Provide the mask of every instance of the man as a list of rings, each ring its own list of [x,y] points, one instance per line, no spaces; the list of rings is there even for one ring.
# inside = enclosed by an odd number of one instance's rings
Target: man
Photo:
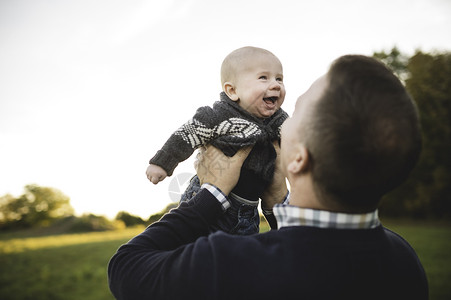
[[[237,183],[240,168],[250,149],[240,151],[230,159],[210,145],[197,162],[197,173],[204,188],[190,201],[173,210],[118,250],[110,262],[108,271],[110,288],[117,299],[354,299],[428,299],[427,279],[420,262],[413,249],[398,235],[384,228],[377,218],[377,206],[381,197],[404,181],[417,161],[422,146],[417,112],[414,104],[397,78],[379,62],[365,56],[344,56],[335,61],[326,75],[321,77],[298,99],[294,113],[283,125],[279,160],[273,182],[262,197],[262,205],[267,212],[273,207],[278,229],[262,234],[247,236],[235,236],[219,232],[208,235],[208,227],[219,219],[229,205],[226,197]],[[289,180],[291,191],[284,204],[273,205],[286,199],[287,191],[285,177]]]

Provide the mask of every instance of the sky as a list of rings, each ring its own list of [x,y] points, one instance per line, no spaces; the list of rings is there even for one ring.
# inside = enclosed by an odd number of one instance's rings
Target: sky
[[[228,53],[243,46],[257,46],[272,51],[282,61],[287,94],[282,107],[291,115],[297,97],[305,91],[315,79],[325,73],[333,59],[345,54],[371,55],[376,51],[388,51],[395,46],[410,56],[416,52],[451,51],[451,0],[317,0],[313,1],[273,0],[159,0],[0,0],[0,197],[6,194],[21,195],[26,184],[34,184],[59,189],[69,197],[77,215],[92,213],[113,218],[120,210],[146,218],[169,205],[186,185],[186,178],[194,174],[193,157],[180,164],[172,176],[155,186],[146,179],[145,172],[149,160],[176,129],[192,117],[198,107],[211,104],[218,99],[221,89],[219,73],[221,62]]]

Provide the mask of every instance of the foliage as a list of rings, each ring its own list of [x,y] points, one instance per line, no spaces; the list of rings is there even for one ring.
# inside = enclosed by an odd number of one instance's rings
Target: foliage
[[[387,215],[398,216],[407,214],[414,217],[428,217],[451,218],[451,158],[450,154],[451,146],[451,53],[426,54],[419,51],[406,61],[395,47],[388,55],[382,52],[374,54],[384,61],[397,73],[404,77],[406,88],[415,100],[420,113],[423,139],[423,150],[417,166],[407,181],[400,187],[385,197],[382,202],[381,213]]]
[[[92,214],[85,214],[80,217],[75,217],[73,222],[71,226],[66,232],[80,232],[103,231],[119,229],[126,227],[123,222],[119,220],[111,221],[103,216],[99,216]]]
[[[407,88],[417,102],[422,121],[424,145],[421,160],[415,174],[416,183],[415,191],[417,195],[417,199],[421,199],[417,205],[431,214],[441,217],[451,217],[451,119],[451,53],[432,55],[419,52],[409,60],[408,66],[411,77],[406,83]]]
[[[389,54],[383,51],[379,52],[374,52],[373,56],[381,61],[385,64],[397,75],[400,80],[404,82],[408,78],[409,74],[407,69],[408,59],[409,59],[407,55],[401,53],[397,47],[393,47]]]
[[[141,217],[132,215],[127,212],[123,211],[121,211],[116,215],[115,220],[117,220],[122,221],[125,225],[126,227],[130,227],[138,225],[143,225],[146,223],[145,222]]]
[[[0,230],[18,230],[32,227],[38,232],[41,230],[58,234],[70,232],[83,232],[113,230],[125,227],[124,222],[120,220],[115,220],[111,221],[105,217],[92,214],[85,214],[80,217],[74,216],[69,197],[57,189],[48,187],[41,187],[37,185],[26,185],[24,194],[16,198],[8,194],[0,198]]]
[[[24,194],[16,198],[8,194],[0,198],[0,229],[19,228],[24,228],[34,226],[41,226],[50,224],[54,220],[73,214],[73,209],[70,204],[70,198],[57,189],[48,187],[41,187],[37,185],[26,185]]]

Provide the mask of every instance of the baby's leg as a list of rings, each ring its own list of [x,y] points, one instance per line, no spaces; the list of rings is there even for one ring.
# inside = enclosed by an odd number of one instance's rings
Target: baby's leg
[[[223,216],[219,219],[217,224],[212,227],[213,231],[221,230],[232,234],[241,235],[247,235],[254,234],[259,232],[259,227],[260,219],[257,208],[259,201],[254,201],[245,199],[233,193],[228,197],[231,204],[231,206]]]
[[[180,202],[183,202],[191,200],[199,191],[200,189],[200,183],[199,179],[197,175],[194,175],[190,180],[190,181],[189,185],[181,196]]]
[[[260,219],[257,208],[259,202],[258,200],[254,201],[245,199],[233,193],[228,198],[231,204],[231,206],[223,216],[219,219],[217,224],[211,226],[211,233],[219,230],[238,235],[248,235],[258,233]],[[181,196],[180,202],[189,201],[198,193],[201,187],[199,179],[196,175],[191,178],[189,185]]]

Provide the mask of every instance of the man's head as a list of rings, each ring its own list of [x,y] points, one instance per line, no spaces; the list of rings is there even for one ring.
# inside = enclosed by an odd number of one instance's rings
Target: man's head
[[[278,58],[270,52],[264,49],[253,47],[243,47],[232,52],[224,59],[221,69],[221,80],[223,91],[227,94],[229,98],[238,103],[243,108],[253,115],[259,118],[266,118],[270,117],[279,109],[283,102],[285,97],[285,88],[283,82],[283,71],[282,66]]]
[[[417,162],[421,148],[421,138],[418,114],[414,103],[399,80],[381,63],[372,58],[362,56],[351,55],[338,58],[332,65],[327,74],[317,80],[307,92],[298,99],[295,111],[291,119],[285,123],[282,133],[282,160],[289,179],[308,174],[311,179],[314,193],[323,206],[349,212],[363,212],[375,209],[381,197],[404,181]]]

